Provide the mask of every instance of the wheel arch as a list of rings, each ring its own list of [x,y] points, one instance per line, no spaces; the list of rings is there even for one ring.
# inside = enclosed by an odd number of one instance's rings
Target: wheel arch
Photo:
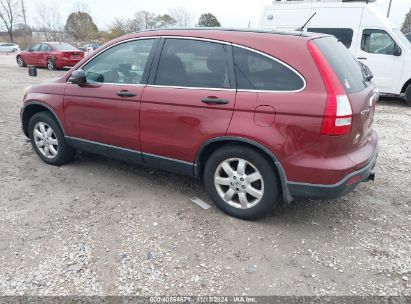
[[[229,144],[239,144],[250,147],[261,153],[265,157],[271,162],[273,168],[279,176],[282,192],[282,198],[285,203],[290,203],[293,199],[288,189],[287,184],[287,178],[284,170],[278,158],[267,148],[263,145],[259,143],[249,139],[240,137],[228,136],[224,136],[210,139],[203,144],[197,152],[194,164],[194,175],[199,178],[202,174],[204,169],[204,165],[208,158],[214,151],[223,146]]]
[[[407,80],[409,81],[406,81],[401,90],[401,93],[405,93],[406,90],[409,85],[411,85],[411,79]]]
[[[54,110],[49,106],[41,102],[37,101],[28,101],[24,106],[21,113],[21,117],[22,127],[23,131],[27,138],[28,136],[29,138],[28,125],[31,118],[31,117],[37,113],[45,111],[49,112],[56,120],[58,123],[64,135],[66,134],[63,125]]]

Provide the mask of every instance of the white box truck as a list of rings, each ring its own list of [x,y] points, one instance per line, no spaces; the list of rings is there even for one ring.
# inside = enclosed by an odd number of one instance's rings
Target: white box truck
[[[411,106],[411,43],[392,22],[385,17],[376,5],[373,0],[366,1],[334,0],[279,0],[274,2],[269,6],[265,7],[262,16],[262,28],[268,30],[295,30],[300,28],[315,14],[305,27],[303,31],[318,32],[334,35],[348,48],[357,59],[369,67],[374,76],[373,80],[379,89],[382,95],[400,96],[405,98],[409,106]]]

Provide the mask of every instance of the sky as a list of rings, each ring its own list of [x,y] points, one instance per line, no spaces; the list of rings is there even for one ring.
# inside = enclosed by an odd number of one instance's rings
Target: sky
[[[157,14],[166,14],[172,7],[182,6],[192,13],[193,17],[193,26],[201,14],[209,12],[215,15],[224,27],[248,27],[249,22],[252,27],[258,27],[260,22],[260,16],[264,6],[271,4],[270,0],[209,0],[102,0],[83,0],[79,2],[86,3],[93,18],[98,27],[104,31],[114,18],[119,17],[130,18],[137,10],[145,10],[153,12]],[[30,23],[36,25],[36,3],[41,2],[46,4],[52,2],[56,3],[62,18],[63,25],[68,15],[80,0],[26,0],[28,8],[27,9]],[[409,10],[411,6],[411,0],[392,0],[392,5],[390,19],[396,26],[400,27],[404,19],[405,15]],[[388,7],[389,0],[377,0],[377,4],[385,15]]]

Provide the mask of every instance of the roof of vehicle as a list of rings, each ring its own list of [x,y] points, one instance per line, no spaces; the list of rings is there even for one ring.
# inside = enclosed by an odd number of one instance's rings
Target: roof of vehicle
[[[143,31],[127,34],[112,41],[113,43],[127,39],[142,37],[161,36],[176,36],[200,38],[246,45],[251,40],[257,39],[261,41],[261,39],[272,40],[290,40],[288,39],[305,41],[324,36],[329,36],[329,35],[317,33],[310,33],[299,31],[288,31],[286,32],[261,30],[257,29],[245,29],[223,28],[203,28],[199,27],[197,28],[188,28],[156,29]]]
[[[200,32],[205,33],[220,32],[233,33],[231,32],[244,33],[248,33],[271,34],[292,36],[299,36],[303,37],[312,36],[312,34],[307,32],[299,31],[283,31],[269,30],[246,28],[233,28],[211,27],[196,27],[192,28],[174,28],[156,29],[152,29],[141,31],[136,32],[133,34],[148,32],[148,33],[163,32],[167,32],[167,34],[174,32],[183,35],[184,32]]]
[[[62,42],[52,42],[46,41],[48,42],[42,42],[40,43],[53,45],[64,44],[68,44],[70,43]]]

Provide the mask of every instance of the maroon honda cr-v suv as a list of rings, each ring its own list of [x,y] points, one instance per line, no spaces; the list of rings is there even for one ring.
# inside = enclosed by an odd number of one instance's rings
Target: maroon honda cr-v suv
[[[290,202],[295,198],[329,199],[341,196],[353,190],[359,183],[374,178],[372,170],[377,159],[378,140],[372,124],[378,92],[365,71],[344,46],[333,37],[321,34],[289,33],[206,29],[178,30],[174,29],[139,32],[113,40],[83,60],[60,78],[29,87],[25,93],[21,117],[24,133],[30,138],[33,148],[42,160],[51,165],[62,165],[74,159],[75,150],[83,150],[180,173],[203,178],[205,187],[215,204],[224,211],[239,218],[250,219],[261,217],[272,209],[279,201]]]

